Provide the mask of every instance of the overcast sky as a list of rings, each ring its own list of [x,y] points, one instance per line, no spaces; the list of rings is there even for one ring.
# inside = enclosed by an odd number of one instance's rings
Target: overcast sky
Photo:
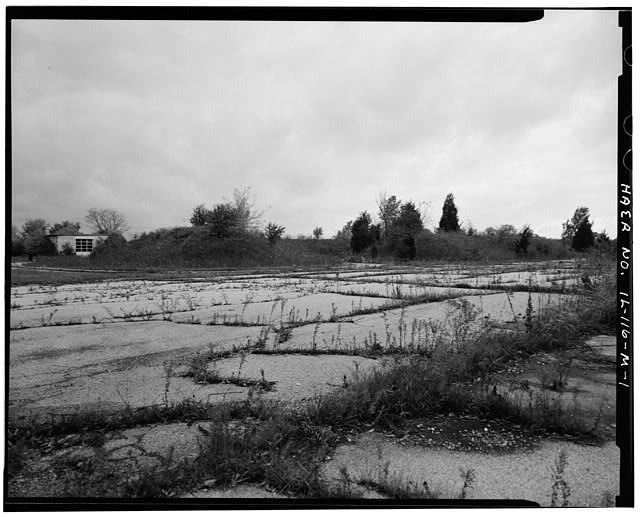
[[[12,224],[20,227],[27,218],[41,217],[51,223],[66,219],[82,222],[89,207],[113,208],[125,214],[134,233],[187,224],[194,206],[204,202],[208,207],[231,197],[235,187],[250,186],[265,220],[280,223],[293,236],[322,226],[329,237],[363,210],[376,214],[375,196],[383,190],[404,200],[430,204],[428,226],[438,224],[445,195],[453,191],[461,222],[482,229],[503,224],[529,225],[540,235],[559,238],[563,224],[578,206],[589,206],[595,229],[615,236],[617,81],[621,68],[621,39],[617,11],[547,11],[543,20],[524,24],[476,24],[265,22],[12,21],[11,57],[12,117]]]

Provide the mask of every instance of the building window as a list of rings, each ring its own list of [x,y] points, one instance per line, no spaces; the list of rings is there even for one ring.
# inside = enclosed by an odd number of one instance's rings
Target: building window
[[[76,239],[75,249],[76,253],[91,253],[93,250],[93,239],[81,239]]]

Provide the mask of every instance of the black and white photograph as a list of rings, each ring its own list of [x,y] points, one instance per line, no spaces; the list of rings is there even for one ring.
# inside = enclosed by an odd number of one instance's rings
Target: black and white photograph
[[[4,509],[109,508],[237,508],[608,507],[633,505],[631,422],[631,199],[631,123],[630,8],[537,9],[233,8],[119,8],[81,6],[6,8],[5,434]]]

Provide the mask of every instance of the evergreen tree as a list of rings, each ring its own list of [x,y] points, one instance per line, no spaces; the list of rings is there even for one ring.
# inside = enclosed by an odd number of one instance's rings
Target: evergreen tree
[[[371,217],[366,211],[361,213],[359,217],[354,221],[351,230],[351,248],[354,253],[361,253],[374,242],[375,237],[371,229]]]
[[[269,222],[265,229],[265,235],[271,245],[275,245],[275,244],[282,236],[284,234],[285,228],[273,222]]]
[[[589,209],[586,207],[578,207],[575,211],[571,219],[567,220],[563,225],[562,240],[568,242],[572,242],[575,235],[577,231],[579,226],[583,223],[584,220],[588,220],[589,216]]]
[[[459,231],[460,227],[458,218],[457,213],[457,209],[454,202],[454,197],[452,193],[449,193],[446,197],[443,207],[443,211],[441,219],[439,225],[439,229],[443,231]]]
[[[578,251],[583,251],[589,248],[594,246],[595,240],[594,235],[592,229],[592,223],[586,218],[582,220],[577,228],[572,240],[572,248]]]
[[[416,255],[415,236],[424,229],[420,213],[412,202],[406,202],[401,207],[398,215],[391,228],[391,234],[390,238],[393,242],[393,247],[396,255],[402,259],[413,259]]]

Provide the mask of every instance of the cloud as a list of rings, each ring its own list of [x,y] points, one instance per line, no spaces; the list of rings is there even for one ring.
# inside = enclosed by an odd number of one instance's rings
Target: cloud
[[[110,207],[126,213],[134,232],[186,224],[192,208],[203,201],[209,206],[231,196],[235,186],[252,186],[257,206],[268,208],[264,218],[285,225],[289,234],[308,233],[317,225],[329,236],[364,209],[375,213],[375,195],[383,188],[403,199],[431,202],[434,225],[447,192],[454,192],[462,218],[480,228],[498,224],[531,224],[536,232],[555,237],[577,206],[589,205],[597,228],[615,229],[615,205],[617,78],[620,68],[620,35],[615,12],[599,11],[546,12],[544,20],[527,24],[474,24],[283,22],[164,22],[13,20],[12,25],[12,205],[14,225],[32,217],[81,220],[89,207]]]

